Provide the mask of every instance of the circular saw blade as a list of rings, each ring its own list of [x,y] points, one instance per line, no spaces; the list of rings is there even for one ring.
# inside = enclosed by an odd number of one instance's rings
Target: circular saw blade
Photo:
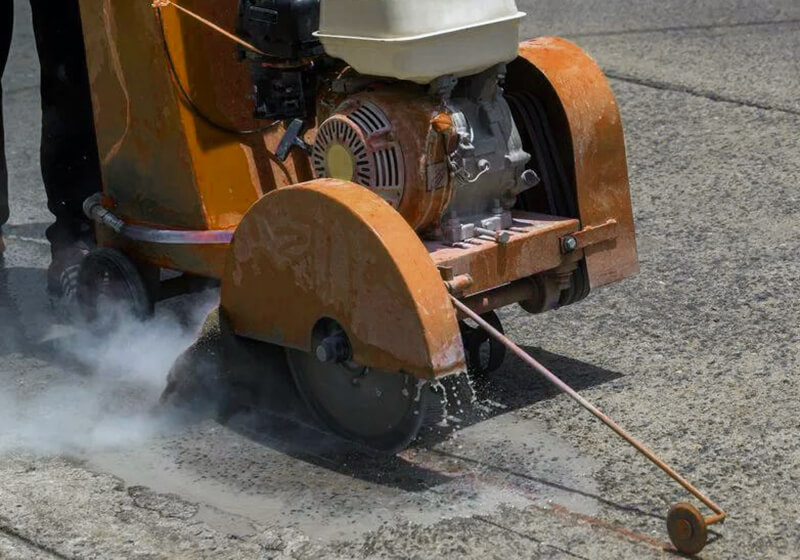
[[[288,362],[295,382],[302,397],[319,422],[333,433],[380,451],[393,452],[402,448],[415,439],[422,425],[428,400],[437,398],[426,383],[407,374],[386,372],[349,363],[322,363],[312,354],[290,349],[287,353]]]

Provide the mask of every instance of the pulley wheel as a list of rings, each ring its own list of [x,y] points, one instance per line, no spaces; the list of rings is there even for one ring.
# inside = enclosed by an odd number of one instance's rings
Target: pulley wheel
[[[694,555],[700,552],[707,543],[707,526],[704,518],[697,508],[688,503],[678,503],[671,508],[667,517],[667,526],[670,539],[677,550],[688,555]]]
[[[318,421],[330,431],[347,439],[361,443],[373,449],[384,452],[394,452],[401,449],[414,440],[420,430],[429,400],[438,398],[427,385],[419,387],[420,381],[410,375],[383,371],[364,367],[351,362],[334,363],[320,361],[316,355],[287,348],[288,362],[300,394]]]
[[[89,324],[104,323],[101,319],[105,316],[118,318],[120,314],[127,314],[138,319],[145,319],[153,313],[154,305],[142,277],[134,263],[120,251],[110,248],[100,248],[89,253],[82,263],[78,275],[78,283],[76,297],[80,313]]]

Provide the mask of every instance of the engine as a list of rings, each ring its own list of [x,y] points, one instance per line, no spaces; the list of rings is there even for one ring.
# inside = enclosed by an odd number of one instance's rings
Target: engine
[[[516,204],[518,195],[538,182],[535,173],[525,170],[530,156],[523,151],[521,139],[499,85],[501,75],[496,68],[484,73],[447,84],[453,90],[432,95],[429,90],[407,83],[387,87],[371,88],[347,97],[319,127],[312,154],[312,163],[318,177],[331,177],[353,181],[373,190],[399,211],[413,227],[427,238],[441,239],[451,243],[463,241],[489,230],[496,232],[512,226],[510,209]]]
[[[319,28],[320,0],[239,0],[237,31],[240,37],[271,56],[267,57],[242,49],[240,54],[251,62],[254,87],[255,117],[263,119],[279,119],[306,118],[313,115],[313,106],[316,93],[318,71],[312,70],[303,62],[313,60],[325,60],[323,47],[313,33]]]
[[[526,168],[531,156],[523,150],[521,138],[502,90],[506,62],[516,54],[517,34],[507,23],[519,15],[513,0],[500,2],[510,13],[491,20],[479,12],[458,17],[478,17],[477,28],[497,34],[493,41],[482,42],[480,56],[461,29],[432,34],[440,43],[420,42],[418,31],[390,46],[382,35],[397,33],[397,29],[384,29],[376,22],[387,21],[385,14],[367,12],[383,9],[394,1],[362,3],[348,24],[347,9],[356,5],[350,0],[272,0],[241,0],[239,34],[275,57],[252,57],[257,116],[267,119],[304,119],[307,128],[317,131],[309,151],[316,176],[348,180],[368,187],[394,207],[423,238],[459,243],[481,235],[498,235],[512,224],[511,211],[521,193],[540,182],[534,171]],[[373,22],[374,28],[366,31],[355,28],[360,20]],[[409,61],[399,56],[403,48],[412,52]],[[319,20],[322,30],[317,34],[310,30]],[[371,49],[372,57],[364,57],[364,51]],[[349,25],[346,33],[336,26]]]

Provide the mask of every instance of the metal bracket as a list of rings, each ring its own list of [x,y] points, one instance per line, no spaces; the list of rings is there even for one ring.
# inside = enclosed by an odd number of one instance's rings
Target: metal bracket
[[[454,271],[452,267],[439,267],[439,271],[442,278],[447,289],[450,294],[460,294],[471,287],[474,283],[473,278],[468,274],[455,275]]]
[[[610,219],[606,222],[598,226],[588,226],[581,230],[570,235],[566,236],[561,239],[561,247],[562,253],[567,254],[616,239],[618,235],[618,222],[614,219]]]

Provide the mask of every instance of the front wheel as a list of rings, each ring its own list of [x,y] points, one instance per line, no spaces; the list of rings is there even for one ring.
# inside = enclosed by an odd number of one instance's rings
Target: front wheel
[[[105,323],[104,318],[131,316],[140,320],[145,320],[153,314],[154,305],[141,274],[134,263],[120,251],[112,248],[99,248],[89,253],[82,263],[79,271],[76,295],[79,310],[84,320],[90,324]]]

